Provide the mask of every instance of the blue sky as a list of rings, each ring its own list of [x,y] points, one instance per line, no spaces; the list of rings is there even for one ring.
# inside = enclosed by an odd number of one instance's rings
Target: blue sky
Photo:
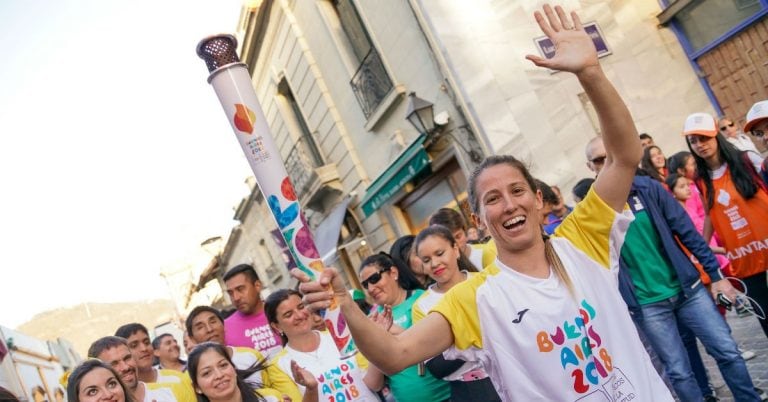
[[[251,172],[207,79],[204,63],[195,55],[195,46],[202,37],[221,32],[235,33],[240,12],[240,0],[192,1],[139,0],[130,2],[57,0],[0,0],[0,41],[3,61],[0,65],[0,227],[0,307],[0,324],[13,327],[46,310],[84,302],[117,301],[170,297],[159,273],[161,268],[180,264],[208,237],[227,234],[233,225],[233,208],[248,191],[243,181]]]

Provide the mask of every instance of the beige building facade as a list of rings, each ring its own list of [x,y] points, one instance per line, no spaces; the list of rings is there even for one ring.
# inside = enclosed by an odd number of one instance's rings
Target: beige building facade
[[[585,166],[584,145],[600,132],[594,110],[573,75],[536,68],[524,56],[547,50],[536,45],[542,36],[531,15],[543,2],[408,0],[265,0],[246,2],[239,25],[240,57],[248,65],[258,97],[326,264],[342,267],[350,285],[358,285],[355,274],[361,260],[372,253],[387,249],[398,236],[417,233],[425,225],[430,214],[441,207],[453,207],[468,216],[467,179],[474,166],[486,154],[512,154],[528,163],[534,175],[567,191],[581,178],[592,176]],[[692,9],[718,6],[714,0],[679,1],[670,6],[656,0],[572,1],[564,5],[579,12],[583,21],[592,25],[602,47],[601,64],[627,103],[640,132],[648,132],[668,156],[686,148],[680,131],[684,117],[693,112],[720,113],[724,108],[694,63],[703,55],[688,48],[683,16]],[[438,129],[420,133],[406,119],[412,93],[432,104]],[[264,217],[246,218],[240,228],[263,232],[257,241],[268,241],[263,224],[248,224],[248,219],[264,223]],[[765,6],[748,21],[764,23]],[[241,241],[232,247],[253,247],[250,241]],[[724,40],[716,37],[711,47]]]
[[[584,144],[599,133],[597,119],[574,75],[541,70],[525,59],[526,54],[540,54],[534,40],[542,35],[531,16],[542,2],[497,2],[485,0],[462,2],[431,0],[411,0],[420,20],[427,28],[433,47],[441,50],[442,56],[473,120],[492,153],[514,155],[528,162],[534,175],[546,182],[568,189],[580,179],[591,175],[585,165]],[[657,0],[615,1],[570,1],[565,6],[576,9],[585,23],[596,22],[610,53],[601,58],[601,65],[626,102],[635,120],[639,132],[648,132],[668,155],[683,149],[685,145],[679,134],[686,115],[696,111],[715,112],[673,32],[667,28],[659,28],[656,16],[662,11]]]

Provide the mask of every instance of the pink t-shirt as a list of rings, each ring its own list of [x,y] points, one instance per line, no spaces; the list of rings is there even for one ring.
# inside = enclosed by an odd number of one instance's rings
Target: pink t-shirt
[[[282,349],[281,341],[279,337],[271,328],[263,311],[261,313],[252,315],[245,315],[237,311],[225,320],[225,341],[228,346],[241,346],[256,349],[269,359]]]
[[[689,184],[692,196],[685,201],[685,208],[692,220],[698,232],[703,234],[703,229],[706,213],[702,203],[701,195],[696,185],[691,180]]]
[[[702,202],[701,195],[696,185],[691,181],[690,183],[691,197],[685,201],[685,206],[686,212],[687,212],[699,233],[703,235],[703,229],[706,215],[704,207]],[[720,264],[721,269],[725,269],[730,265],[730,261],[724,256],[720,254],[714,254]],[[710,246],[720,246],[719,238],[718,238],[717,233],[714,233],[710,241]]]

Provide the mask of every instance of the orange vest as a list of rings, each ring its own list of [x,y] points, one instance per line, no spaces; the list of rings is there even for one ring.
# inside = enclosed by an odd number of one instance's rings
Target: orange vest
[[[748,277],[764,271],[768,268],[768,193],[758,186],[758,191],[752,199],[746,200],[738,193],[730,174],[730,170],[726,167],[726,172],[719,179],[713,179],[714,202],[709,211],[709,216],[715,230],[719,235],[727,252],[727,256],[731,263],[731,272],[733,276],[740,278]],[[707,200],[706,187],[701,186],[704,199]]]

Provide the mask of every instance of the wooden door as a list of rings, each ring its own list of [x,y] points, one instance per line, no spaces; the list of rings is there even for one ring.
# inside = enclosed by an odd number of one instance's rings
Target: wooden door
[[[768,18],[761,19],[710,51],[699,57],[696,61],[719,103],[725,116],[734,119],[743,125],[747,111],[752,104],[758,101],[768,99]],[[753,139],[756,145],[764,151],[761,141]]]

